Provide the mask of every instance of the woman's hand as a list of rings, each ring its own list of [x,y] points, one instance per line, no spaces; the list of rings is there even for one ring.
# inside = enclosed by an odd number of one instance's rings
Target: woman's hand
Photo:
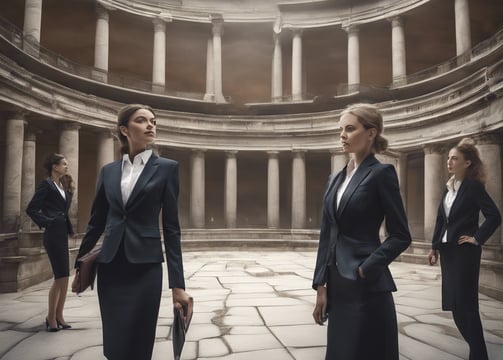
[[[478,243],[474,237],[465,235],[462,235],[458,240],[458,244],[460,245],[465,243],[469,243],[474,245],[478,245]]]
[[[184,289],[180,288],[172,288],[172,295],[174,307],[178,310],[182,310],[183,315],[186,328],[188,326],[192,317],[193,309],[193,298],[186,293]]]
[[[437,263],[439,255],[439,251],[435,249],[431,249],[428,255],[428,260],[430,265],[434,265]]]
[[[71,288],[72,292],[76,293],[77,292],[78,282],[79,282],[78,277],[78,270],[76,270],[75,273],[73,280],[71,284]]]
[[[313,317],[316,323],[322,326],[327,319],[327,290],[326,286],[319,285],[317,288],[316,304],[313,313]]]

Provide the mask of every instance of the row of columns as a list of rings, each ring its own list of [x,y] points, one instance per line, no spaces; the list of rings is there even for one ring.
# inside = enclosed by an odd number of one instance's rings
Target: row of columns
[[[13,231],[30,231],[30,221],[23,212],[35,191],[36,155],[36,135],[31,129],[22,114],[13,114],[5,122],[5,163],[3,197],[3,226]],[[445,166],[447,148],[441,145],[429,145],[424,148],[424,237],[426,241],[431,241],[438,207],[445,185]],[[501,210],[503,203],[502,190],[501,145],[497,135],[485,135],[479,137],[476,142],[483,162],[487,165],[487,178],[486,189]],[[303,229],[306,224],[306,173],[305,150],[293,150],[292,160],[291,229]],[[191,157],[191,177],[190,220],[193,228],[205,228],[205,150],[193,150]],[[79,163],[79,125],[72,123],[63,123],[60,129],[58,152],[64,154],[70,165],[76,186],[70,214],[72,224],[77,224]],[[279,151],[269,151],[267,169],[267,227],[272,229],[280,227],[280,196]],[[230,228],[236,227],[237,211],[237,151],[226,151],[225,174],[224,213],[226,226]],[[101,131],[98,136],[97,169],[113,160],[114,148],[113,138],[109,131]],[[407,157],[401,156],[397,162],[398,174],[402,192],[406,189]],[[331,154],[331,167],[333,172],[342,168],[348,159],[341,152],[333,150]],[[499,244],[503,240],[500,231],[489,240],[489,244]]]
[[[208,37],[206,64],[206,87],[205,100],[220,103],[226,101],[222,89],[222,42],[224,19],[220,16],[212,16],[212,35]],[[171,18],[162,18],[153,19],[154,37],[152,75],[153,91],[163,90],[165,86],[166,44],[166,22],[172,22]],[[105,82],[108,70],[109,48],[109,10],[98,3],[95,38],[94,67],[104,72],[100,75]],[[392,30],[392,69],[393,81],[401,81],[406,74],[406,47],[403,17],[396,16],[390,19]],[[454,9],[455,15],[456,49],[457,55],[461,55],[471,48],[470,26],[470,18],[468,0],[455,0]],[[302,29],[292,29],[292,59],[291,92],[293,101],[302,100],[303,94],[302,63]],[[348,71],[347,84],[352,85],[360,84],[360,67],[359,28],[357,24],[350,24],[344,27],[348,35],[347,58]],[[282,58],[281,43],[279,37],[281,29],[277,22],[274,26],[274,45],[272,65],[271,94],[273,102],[281,101],[283,96],[282,77]],[[40,41],[42,6],[42,0],[25,0],[24,35],[36,42]]]
[[[24,212],[34,193],[36,186],[35,179],[36,169],[42,164],[36,164],[36,133],[30,129],[29,123],[25,120],[23,114],[15,114],[6,121],[5,127],[6,131],[4,184],[3,191],[3,217],[2,222],[4,227],[8,232],[15,231],[29,232],[31,228],[31,221]],[[75,187],[70,212],[70,218],[73,224],[77,229],[78,199],[79,157],[79,133],[80,125],[68,122],[61,125],[59,135],[58,148],[56,152],[63,154],[69,163],[71,174],[75,183]],[[98,144],[97,167],[100,168],[104,165],[114,160],[114,141],[112,135],[109,131],[103,130],[98,135]]]

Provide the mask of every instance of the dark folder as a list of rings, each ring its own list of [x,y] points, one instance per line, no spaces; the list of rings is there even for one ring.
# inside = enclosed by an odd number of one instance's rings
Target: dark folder
[[[172,338],[174,357],[175,360],[179,360],[181,355],[185,340],[186,334],[188,330],[192,317],[192,305],[191,308],[190,314],[187,314],[188,310],[185,306],[180,309],[173,308],[174,313],[174,317],[172,329]],[[184,316],[187,316],[187,322],[184,321]],[[192,297],[191,299],[192,303],[193,301]]]

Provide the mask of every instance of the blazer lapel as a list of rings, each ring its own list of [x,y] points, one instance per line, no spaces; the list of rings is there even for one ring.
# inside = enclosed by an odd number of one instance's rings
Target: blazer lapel
[[[341,171],[332,178],[330,182],[324,197],[325,201],[325,207],[329,215],[330,220],[335,223],[336,217],[336,197],[337,191],[344,178],[344,176],[347,167],[344,167]]]
[[[466,186],[463,186],[467,183],[463,180],[458,190],[458,193],[452,204],[450,212],[448,217],[446,215],[446,218],[450,218],[454,214],[456,214],[457,209],[460,207],[463,202],[463,197],[465,196],[466,190]],[[442,200],[444,199],[443,197]],[[443,200],[442,203],[443,205]]]
[[[377,161],[372,153],[358,166],[355,173],[349,183],[340,200],[340,204],[338,204],[336,213],[337,217],[340,217],[349,201],[351,197],[360,184],[372,170],[372,165],[378,162]]]
[[[115,199],[118,203],[120,208],[124,208],[122,197],[121,187],[122,167],[122,161],[117,161],[112,164],[109,173],[103,180],[107,186],[107,189],[110,189],[111,194],[110,198]]]
[[[126,207],[130,207],[141,192],[144,188],[148,182],[157,170],[158,168],[158,158],[156,155],[152,154],[136,183],[131,194],[128,199],[127,204],[126,202]]]
[[[61,195],[60,191],[57,187],[57,185],[51,180],[53,179],[48,178],[47,181],[54,192],[56,192],[57,195],[56,195],[60,202],[65,205],[65,209],[66,207],[66,202],[67,200]]]

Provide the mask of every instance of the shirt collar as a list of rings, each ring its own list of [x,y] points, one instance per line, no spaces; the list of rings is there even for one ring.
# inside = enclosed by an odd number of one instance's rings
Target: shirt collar
[[[446,184],[448,191],[453,192],[457,192],[459,189],[461,185],[462,181],[458,180],[456,180],[454,175],[449,178],[449,179]]]
[[[152,154],[152,150],[150,149],[142,152],[136,155],[133,160],[133,163],[138,163],[142,165],[146,164]],[[129,155],[130,154],[124,154],[122,160],[122,170],[126,164],[130,164],[131,166],[133,165],[130,160]]]

